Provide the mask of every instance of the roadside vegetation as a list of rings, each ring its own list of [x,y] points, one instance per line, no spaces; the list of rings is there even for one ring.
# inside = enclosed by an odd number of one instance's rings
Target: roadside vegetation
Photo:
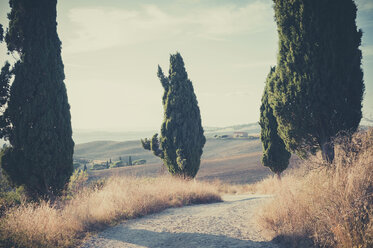
[[[307,247],[311,246],[330,247],[359,247],[364,248],[373,247],[373,127],[367,131],[355,134],[351,139],[345,138],[338,139],[334,142],[335,148],[335,158],[332,164],[327,164],[321,158],[313,157],[305,161],[301,168],[290,171],[280,180],[274,177],[270,177],[255,185],[254,188],[257,192],[273,194],[275,198],[263,208],[258,218],[258,222],[268,236],[286,244],[286,247]]]
[[[0,221],[0,233],[3,247],[76,247],[82,239],[91,233],[97,231],[126,219],[130,219],[161,211],[170,207],[180,207],[186,205],[222,201],[214,185],[200,182],[188,181],[173,177],[141,178],[127,177],[123,178],[115,177],[103,181],[87,184],[84,173],[73,174],[75,186],[68,186],[72,193],[67,197],[63,197],[53,203],[46,201],[31,203],[25,203],[12,207],[5,211]]]

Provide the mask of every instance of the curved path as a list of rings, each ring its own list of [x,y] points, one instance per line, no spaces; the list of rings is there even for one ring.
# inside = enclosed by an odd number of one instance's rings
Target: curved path
[[[226,247],[232,248],[247,247],[280,248],[276,244],[265,240],[260,236],[253,218],[258,207],[271,196],[261,195],[231,195],[223,197],[224,202],[204,205],[196,205],[179,208],[174,208],[166,210],[160,213],[147,216],[137,219],[127,221],[117,226],[108,229],[91,238],[83,244],[82,248],[103,247],[101,248],[117,247],[121,248],[128,247],[134,248],[145,247],[151,248],[172,247],[182,248],[193,247]]]

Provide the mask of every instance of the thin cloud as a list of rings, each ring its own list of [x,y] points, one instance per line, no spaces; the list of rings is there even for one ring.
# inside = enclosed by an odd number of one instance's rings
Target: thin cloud
[[[268,3],[258,2],[250,3],[243,7],[238,7],[234,4],[214,8],[204,11],[199,12],[194,18],[196,24],[201,25],[203,28],[204,33],[220,36],[228,35],[246,32],[257,32],[258,30],[262,30],[270,26],[273,22],[271,5]]]
[[[373,9],[373,2],[370,0],[357,0],[356,3],[358,7],[358,10],[361,11],[368,11]]]
[[[373,45],[368,45],[370,46],[362,46],[361,50],[362,48],[363,59],[364,57],[373,56]]]
[[[244,90],[240,91],[237,91],[229,92],[224,95],[227,97],[245,97],[250,95],[251,94],[247,91],[243,91]]]
[[[233,4],[203,9],[198,9],[187,11],[182,11],[183,14],[170,14],[156,5],[141,5],[139,10],[115,9],[105,7],[85,8],[79,8],[71,9],[68,16],[70,20],[75,28],[73,37],[66,41],[66,48],[65,52],[70,53],[93,51],[109,48],[121,45],[128,45],[156,40],[170,39],[183,35],[195,36],[196,38],[221,41],[232,35],[252,33],[264,30],[274,24],[273,23],[272,11],[270,3],[258,2],[249,3],[245,6],[239,7]]]
[[[272,60],[267,60],[269,61],[261,61],[251,62],[239,64],[235,64],[234,67],[239,68],[245,68],[243,69],[252,68],[256,68],[266,66],[269,68],[270,66],[274,66],[276,63],[276,62]]]

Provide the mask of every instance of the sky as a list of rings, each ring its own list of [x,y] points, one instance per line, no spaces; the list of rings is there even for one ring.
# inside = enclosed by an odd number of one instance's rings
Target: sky
[[[159,129],[163,118],[162,96],[163,89],[156,75],[158,63],[168,73],[170,53],[180,52],[184,60],[188,75],[193,84],[201,112],[203,126],[215,127],[257,122],[259,118],[259,108],[265,80],[271,66],[276,64],[278,41],[273,9],[271,0],[238,0],[234,1],[212,0],[160,0],[156,1],[96,0],[59,0],[57,7],[58,34],[62,44],[62,56],[65,68],[65,79],[72,116],[73,130],[139,131]],[[357,0],[358,10],[357,25],[364,31],[362,43],[364,79],[366,88],[363,105],[363,115],[373,120],[373,0]],[[0,22],[7,27],[8,0],[0,0]],[[7,60],[5,44],[0,44],[0,64]]]

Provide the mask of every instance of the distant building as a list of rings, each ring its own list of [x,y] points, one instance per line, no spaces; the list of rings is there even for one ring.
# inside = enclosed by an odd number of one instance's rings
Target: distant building
[[[246,132],[234,132],[233,137],[235,138],[244,137],[248,137],[248,133]]]

